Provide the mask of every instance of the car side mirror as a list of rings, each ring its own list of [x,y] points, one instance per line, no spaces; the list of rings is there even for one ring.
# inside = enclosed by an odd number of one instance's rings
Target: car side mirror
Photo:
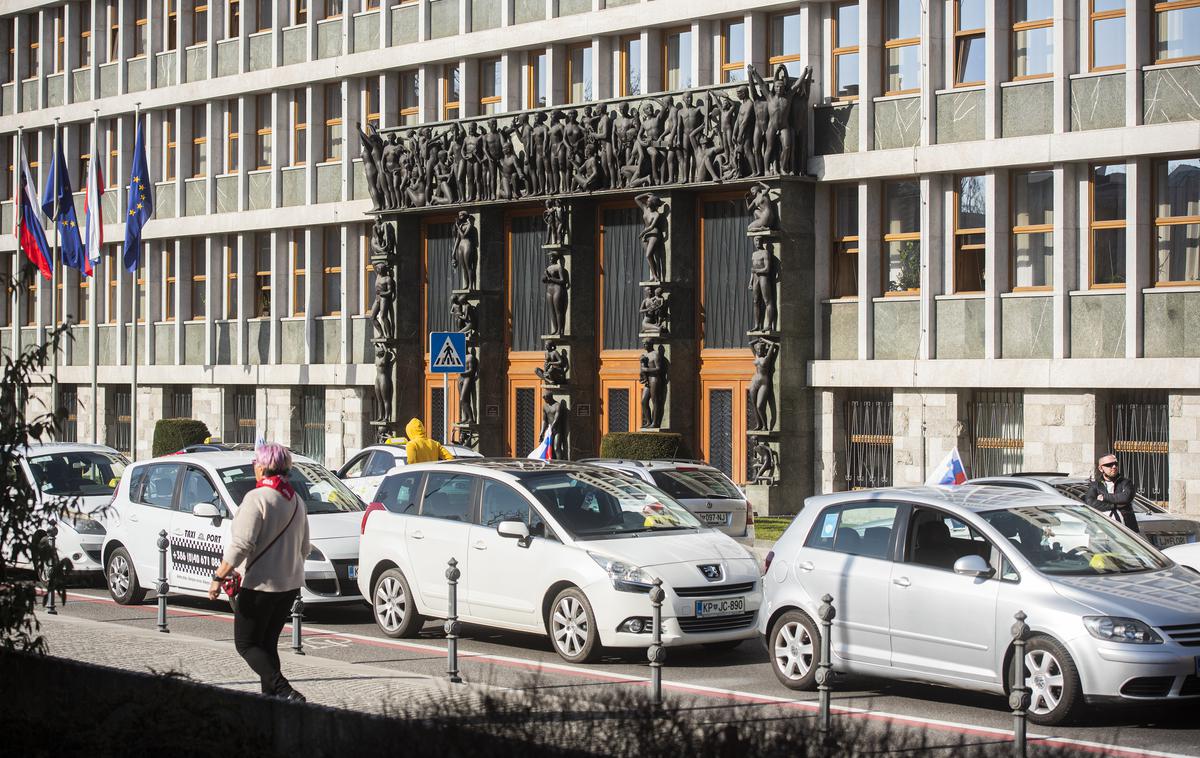
[[[971,554],[960,558],[956,560],[953,566],[953,571],[957,574],[968,576],[987,578],[991,576],[995,573],[993,568],[981,557],[977,555]]]
[[[497,531],[500,536],[504,537],[517,539],[520,546],[525,547],[529,544],[531,539],[528,527],[523,521],[501,521],[497,526]]]

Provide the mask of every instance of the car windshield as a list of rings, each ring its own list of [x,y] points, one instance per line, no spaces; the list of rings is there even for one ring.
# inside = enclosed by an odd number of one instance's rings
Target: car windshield
[[[1054,485],[1059,492],[1080,502],[1084,502],[1089,488],[1088,484],[1084,483],[1064,484]],[[1132,505],[1134,512],[1138,515],[1160,514],[1163,510],[1149,499],[1136,493]]]
[[[288,481],[304,501],[308,515],[362,511],[365,506],[343,483],[322,467],[312,464],[295,462],[288,474]],[[257,485],[252,464],[219,469],[220,477],[235,503],[240,504],[244,498]]]
[[[651,476],[656,486],[674,498],[681,499],[707,498],[712,499],[745,499],[737,487],[718,470],[703,468],[678,468],[652,471]]]
[[[521,483],[554,517],[559,524],[575,538],[588,539],[698,529],[703,527],[684,507],[669,496],[649,484],[613,473],[582,470],[578,471],[552,471],[533,473],[522,477]]]
[[[46,495],[82,497],[112,495],[129,461],[120,455],[99,451],[69,451],[30,457],[28,462],[38,489]]]
[[[1163,568],[1168,564],[1160,554],[1145,545],[1106,516],[1084,506],[1045,505],[981,512],[981,517],[1008,539],[1037,570],[1048,575],[1105,575]]]

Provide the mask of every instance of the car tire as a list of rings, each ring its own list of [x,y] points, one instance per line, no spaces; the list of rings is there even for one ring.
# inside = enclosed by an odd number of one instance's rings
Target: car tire
[[[111,596],[115,602],[121,605],[135,605],[143,602],[148,591],[141,586],[138,580],[132,559],[125,547],[117,547],[109,556],[105,565],[105,573],[106,583]]]
[[[1026,644],[1024,669],[1030,700],[1027,715],[1030,722],[1040,725],[1051,726],[1070,722],[1076,715],[1083,700],[1081,686],[1077,668],[1065,647],[1049,636],[1034,636]],[[1006,675],[1011,690],[1012,667],[1010,662]]]
[[[779,616],[771,626],[766,642],[773,672],[781,683],[790,689],[811,691],[815,689],[820,650],[820,633],[816,625],[808,615],[798,610],[790,610]]]
[[[741,639],[729,640],[706,643],[702,644],[704,648],[715,652],[723,652],[732,650],[738,647],[745,640]]]
[[[374,619],[378,627],[386,635],[393,638],[416,637],[424,625],[425,619],[417,611],[409,584],[401,571],[395,567],[383,572],[376,580],[372,590],[371,603]]]
[[[598,630],[593,610],[583,592],[576,587],[566,588],[556,596],[550,608],[548,623],[550,638],[556,652],[566,661],[572,663],[584,663],[592,661],[599,656],[601,649]]]

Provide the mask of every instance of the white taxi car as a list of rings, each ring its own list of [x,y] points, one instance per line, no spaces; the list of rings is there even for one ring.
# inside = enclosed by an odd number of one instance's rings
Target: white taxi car
[[[102,569],[101,550],[105,535],[104,510],[112,500],[114,491],[129,461],[115,449],[106,446],[80,443],[46,443],[31,445],[19,450],[20,468],[31,487],[37,494],[39,506],[51,506],[61,504],[68,506],[67,517],[59,520],[56,544],[59,557],[69,561],[71,570],[79,572],[98,572]]]
[[[256,485],[252,451],[175,454],[132,464],[119,484],[108,517],[103,559],[109,592],[119,604],[140,603],[159,576],[159,551],[156,544],[161,530],[168,534],[167,576],[171,593],[204,597],[230,537],[231,519],[244,496]],[[305,603],[329,603],[361,600],[357,591],[358,539],[365,506],[333,474],[309,458],[294,454],[289,480],[306,504],[313,549],[305,561],[305,584],[300,593]]]
[[[669,495],[642,481],[602,467],[572,462],[484,459],[477,462],[416,463],[388,476],[364,516],[359,587],[370,600],[378,627],[390,637],[414,636],[428,617],[441,618],[448,613],[447,561],[455,557],[460,568],[458,617],[465,622],[549,636],[557,653],[570,663],[594,660],[603,647],[646,647],[650,642],[652,609],[648,594],[655,578],[661,578],[666,595],[662,610],[662,640],[668,646],[703,644],[725,649],[753,637],[762,595],[756,562],[731,537],[705,527]]]
[[[373,497],[384,477],[396,467],[407,465],[406,440],[402,438],[390,438],[386,443],[367,447],[352,456],[337,472],[338,477],[342,479],[346,486],[365,502],[369,502]],[[468,447],[451,444],[445,446],[457,459],[482,457],[480,453]]]

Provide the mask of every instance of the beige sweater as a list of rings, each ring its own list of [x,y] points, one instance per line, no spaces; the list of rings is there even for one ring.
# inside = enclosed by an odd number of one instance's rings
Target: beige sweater
[[[243,574],[242,587],[267,592],[280,592],[299,589],[304,583],[304,561],[311,549],[306,509],[298,494],[289,500],[276,490],[268,487],[256,487],[245,496],[232,521],[230,542],[223,555],[224,560]],[[245,565],[253,556],[258,556],[247,572]],[[271,546],[271,541],[284,530],[286,525],[286,531]],[[269,552],[261,554],[269,546]]]

